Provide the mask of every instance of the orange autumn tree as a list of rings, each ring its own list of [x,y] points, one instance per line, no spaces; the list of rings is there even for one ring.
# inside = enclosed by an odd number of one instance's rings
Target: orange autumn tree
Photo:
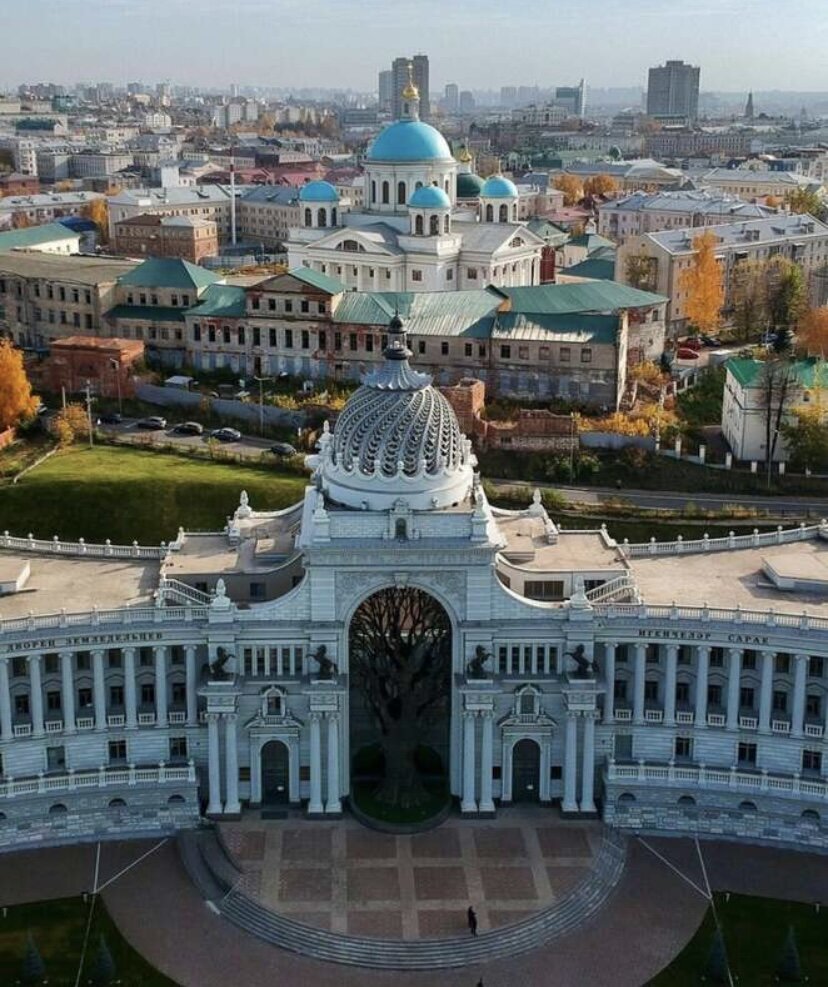
[[[684,308],[689,323],[700,331],[708,333],[715,331],[720,324],[721,312],[724,302],[724,290],[722,272],[715,255],[717,236],[709,230],[695,237],[693,242],[694,254],[690,267],[682,272],[679,279],[679,289],[688,296]]]
[[[4,430],[17,425],[22,421],[34,415],[38,406],[38,400],[32,393],[32,389],[24,368],[22,352],[14,348],[10,340],[3,338],[0,342],[0,429]]]
[[[564,206],[571,206],[577,204],[584,196],[584,187],[578,178],[572,175],[562,174],[554,179],[553,186],[564,194]]]
[[[809,356],[818,356],[824,359],[828,354],[828,307],[807,309],[798,326],[797,339],[798,347],[804,350]]]
[[[109,216],[107,199],[94,199],[83,208],[82,215],[86,218],[94,222],[98,230],[98,234],[101,242],[105,244],[108,240],[108,218]]]
[[[603,173],[594,176],[586,180],[584,184],[584,194],[590,196],[607,196],[614,195],[618,192],[620,188],[619,184],[615,178],[608,174]]]

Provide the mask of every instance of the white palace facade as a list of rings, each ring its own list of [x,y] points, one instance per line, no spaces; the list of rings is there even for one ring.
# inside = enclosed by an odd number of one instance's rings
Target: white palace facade
[[[513,287],[540,284],[543,240],[520,221],[520,192],[511,180],[497,174],[484,181],[471,174],[471,156],[464,150],[458,163],[440,131],[419,119],[419,93],[411,81],[402,94],[402,118],[384,129],[369,148],[365,164],[363,208],[352,211],[333,185],[319,180],[307,184],[299,191],[301,226],[290,231],[287,247],[290,268],[304,266],[341,281],[349,288],[361,291],[452,291],[487,287]]]
[[[348,806],[354,745],[348,627],[358,607],[382,587],[412,587],[432,595],[452,626],[446,760],[456,810],[467,817],[490,816],[509,803],[533,800],[567,816],[601,816],[612,828],[689,833],[828,848],[828,790],[825,743],[828,708],[828,524],[730,538],[633,545],[616,543],[605,531],[559,531],[537,497],[522,511],[497,510],[486,500],[469,443],[444,397],[409,362],[404,330],[393,320],[384,364],[369,374],[308,462],[312,475],[301,502],[281,512],[256,512],[244,496],[223,532],[186,532],[162,547],[96,545],[0,535],[0,848],[179,830],[273,804],[302,810],[309,819],[339,816]],[[322,677],[316,660],[323,646],[336,674]],[[485,654],[481,675],[471,675],[469,661]]]

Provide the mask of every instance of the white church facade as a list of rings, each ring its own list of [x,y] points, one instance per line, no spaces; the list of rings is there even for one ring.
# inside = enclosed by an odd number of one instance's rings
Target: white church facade
[[[0,535],[0,848],[170,831],[275,805],[299,809],[310,818],[336,817],[349,806],[357,733],[367,728],[357,714],[351,635],[355,614],[377,593],[390,587],[421,592],[436,602],[450,628],[442,754],[456,810],[466,817],[489,816],[511,802],[533,801],[569,816],[599,816],[618,829],[691,832],[828,849],[828,787],[825,746],[828,711],[828,524],[720,539],[634,545],[616,543],[605,531],[559,531],[536,496],[522,511],[497,510],[485,497],[472,450],[446,400],[410,363],[404,328],[393,320],[384,361],[352,396],[332,430],[323,430],[302,502],[279,512],[257,512],[244,496],[223,532],[180,532],[170,545],[155,547],[96,545]]]
[[[287,245],[289,267],[305,266],[342,281],[346,286],[362,291],[446,291],[482,288],[492,284],[501,288],[541,284],[541,254],[545,242],[519,220],[519,190],[509,179],[497,175],[474,183],[475,199],[464,201],[460,195],[472,179],[468,154],[458,164],[441,132],[419,119],[419,94],[412,82],[403,91],[402,118],[381,131],[369,149],[365,165],[363,207],[358,210],[343,210],[335,187],[324,181],[311,182],[300,190],[301,227],[291,230]]]

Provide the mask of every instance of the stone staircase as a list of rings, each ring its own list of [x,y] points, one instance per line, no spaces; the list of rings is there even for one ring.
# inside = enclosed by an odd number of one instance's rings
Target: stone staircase
[[[587,877],[557,903],[523,921],[472,937],[403,941],[341,935],[308,926],[266,908],[226,883],[231,876],[225,871],[215,880],[224,890],[210,897],[222,915],[245,931],[277,946],[323,961],[378,969],[419,970],[457,968],[508,957],[537,948],[579,927],[602,908],[620,879],[625,865],[627,843],[617,831],[607,829]],[[218,846],[218,852],[200,847],[195,855],[189,847],[186,863],[210,870],[212,865],[228,858]],[[201,874],[195,881],[200,890],[204,881]],[[209,833],[201,839],[211,842]]]

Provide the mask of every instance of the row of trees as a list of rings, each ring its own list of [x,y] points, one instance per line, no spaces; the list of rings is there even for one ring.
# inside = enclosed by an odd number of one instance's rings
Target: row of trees
[[[619,191],[620,187],[615,178],[607,174],[599,174],[582,181],[576,176],[568,174],[561,174],[554,179],[553,187],[564,193],[564,206],[572,206],[587,198],[614,195]]]

